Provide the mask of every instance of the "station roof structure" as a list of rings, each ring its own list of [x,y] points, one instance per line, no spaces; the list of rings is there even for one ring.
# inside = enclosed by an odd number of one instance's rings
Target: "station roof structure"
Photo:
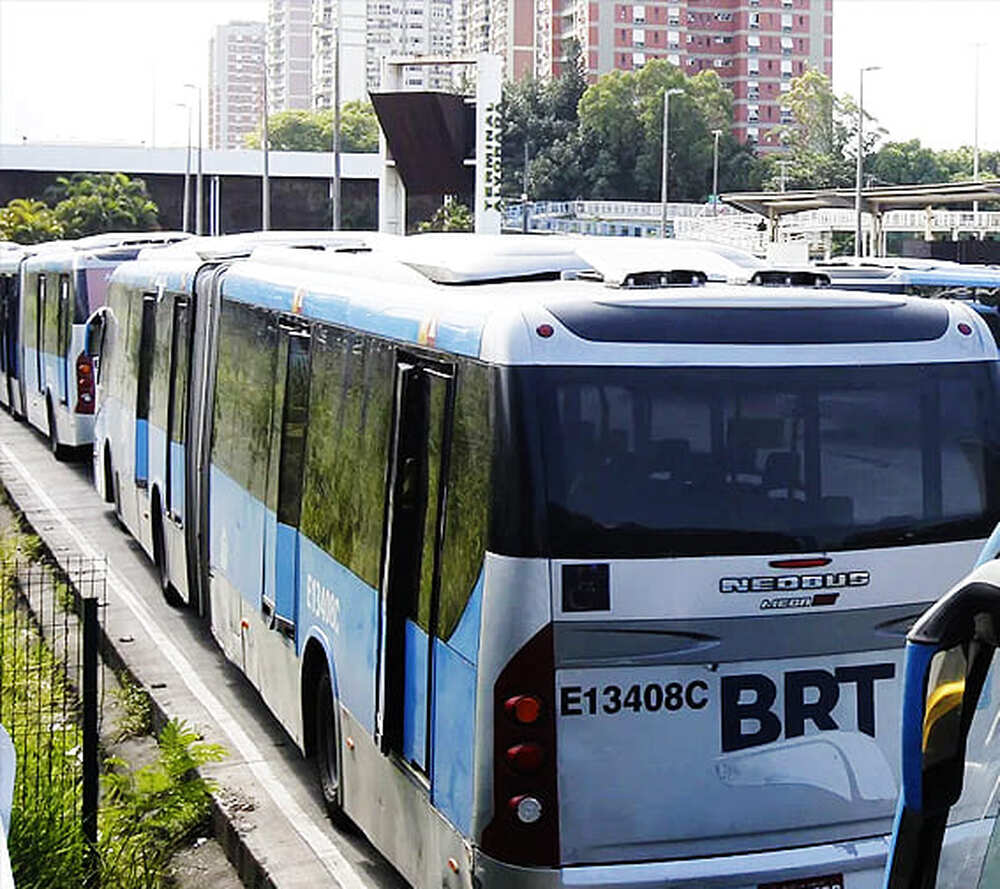
[[[987,180],[937,183],[913,185],[873,187],[862,190],[862,209],[867,213],[880,214],[894,210],[1000,200],[1000,178]],[[721,201],[738,209],[773,219],[783,215],[809,210],[855,208],[855,193],[854,188],[841,188],[782,192],[749,192],[720,194]]]

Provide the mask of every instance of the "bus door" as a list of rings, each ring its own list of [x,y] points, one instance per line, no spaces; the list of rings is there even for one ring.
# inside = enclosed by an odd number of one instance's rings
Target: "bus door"
[[[74,312],[74,305],[71,299],[70,279],[68,275],[60,275],[59,284],[59,295],[57,311],[57,328],[56,357],[58,397],[61,404],[68,404],[68,371],[71,331]]]
[[[43,355],[44,349],[44,321],[46,298],[46,278],[45,274],[39,274],[37,280],[35,310],[36,382],[36,389],[38,393],[44,393]]]
[[[185,501],[185,446],[187,426],[187,386],[189,374],[190,347],[189,300],[177,294],[172,307],[171,345],[167,413],[167,450],[165,488],[165,508],[168,516],[179,525],[183,525]]]
[[[388,512],[380,612],[380,677],[376,725],[383,753],[394,753],[422,776],[430,776],[432,666],[433,629],[437,621],[437,596],[448,443],[453,400],[453,374],[450,368],[402,358],[396,368],[394,425],[390,468]]]
[[[991,661],[1000,642],[1000,560],[990,557],[927,611],[907,633],[902,715],[902,787],[884,881],[885,889],[988,889],[1000,884],[1000,833],[997,829],[998,785],[996,765],[1000,755],[1000,741],[997,737],[997,698],[1000,675]]]
[[[298,580],[298,547],[309,396],[311,335],[308,328],[295,322],[284,320],[280,323],[268,466],[267,510],[265,515],[263,609],[271,618],[271,627],[290,635],[294,634]]]
[[[149,460],[149,412],[155,337],[156,294],[148,293],[143,296],[142,303],[138,349],[138,368],[136,388],[134,477],[137,487],[148,486]]]

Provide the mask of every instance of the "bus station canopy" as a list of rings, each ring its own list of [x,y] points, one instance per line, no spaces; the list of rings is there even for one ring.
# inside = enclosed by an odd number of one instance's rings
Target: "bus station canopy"
[[[879,214],[893,210],[1000,200],[1000,179],[866,188],[862,190],[862,208],[865,212]],[[722,202],[745,212],[752,212],[771,219],[784,215],[801,211],[834,208],[855,208],[855,190],[851,188],[778,192],[748,192],[721,194],[720,198]]]

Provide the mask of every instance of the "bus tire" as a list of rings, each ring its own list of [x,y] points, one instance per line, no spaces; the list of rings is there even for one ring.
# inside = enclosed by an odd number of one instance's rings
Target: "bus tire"
[[[161,592],[167,604],[174,608],[179,608],[186,604],[170,581],[166,557],[165,543],[159,497],[158,492],[154,492],[152,507],[152,536],[154,560]]]
[[[57,461],[63,461],[67,458],[68,448],[60,444],[58,440],[58,433],[51,398],[46,398],[47,411],[49,446],[52,454]]]
[[[314,764],[326,812],[332,823],[343,830],[352,826],[343,808],[342,776],[340,750],[339,723],[335,710],[331,680],[327,670],[323,669],[317,678],[312,723],[313,732],[312,747]]]

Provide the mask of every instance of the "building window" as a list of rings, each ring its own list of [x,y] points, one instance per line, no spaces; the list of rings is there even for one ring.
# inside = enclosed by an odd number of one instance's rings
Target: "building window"
[[[669,7],[667,12],[668,16],[668,24],[672,26],[678,26],[680,23],[680,7]]]
[[[781,38],[781,47],[783,56],[789,56],[792,54],[793,44],[792,38],[783,36]]]
[[[679,48],[680,36],[678,31],[667,31],[667,36],[668,48],[675,49]]]
[[[633,45],[641,47],[645,46],[645,32],[641,29],[634,29],[632,32],[632,41]]]
[[[670,54],[667,58],[668,62],[676,67],[680,67],[680,59],[679,55],[675,54]]]
[[[789,124],[793,122],[792,110],[786,107],[782,106],[780,110],[780,122],[783,124]]]
[[[792,28],[792,16],[789,14],[781,14],[781,27],[782,31],[790,31]]]
[[[632,58],[633,66],[636,68],[640,68],[645,65],[646,58],[644,53],[633,53]]]
[[[755,58],[749,58],[748,61],[748,74],[753,75],[759,75],[759,60]]]
[[[748,48],[748,52],[751,54],[755,54],[759,52],[761,40],[760,35],[756,34],[749,34],[747,38]]]
[[[759,137],[759,127],[752,126],[747,128],[747,141],[753,143],[757,142]]]
[[[639,5],[634,5],[632,8],[633,12],[632,13],[633,22],[638,23],[645,23],[646,19],[646,10],[645,6]]]
[[[783,80],[790,80],[792,75],[792,62],[789,60],[782,60],[781,65],[781,74]]]
[[[759,119],[759,106],[755,104],[752,104],[747,106],[748,121],[753,122],[757,122]]]
[[[760,12],[751,12],[749,16],[749,27],[752,29],[759,29],[760,25]]]
[[[729,22],[733,20],[733,14],[730,12],[716,12],[714,16],[715,20],[721,22]]]

